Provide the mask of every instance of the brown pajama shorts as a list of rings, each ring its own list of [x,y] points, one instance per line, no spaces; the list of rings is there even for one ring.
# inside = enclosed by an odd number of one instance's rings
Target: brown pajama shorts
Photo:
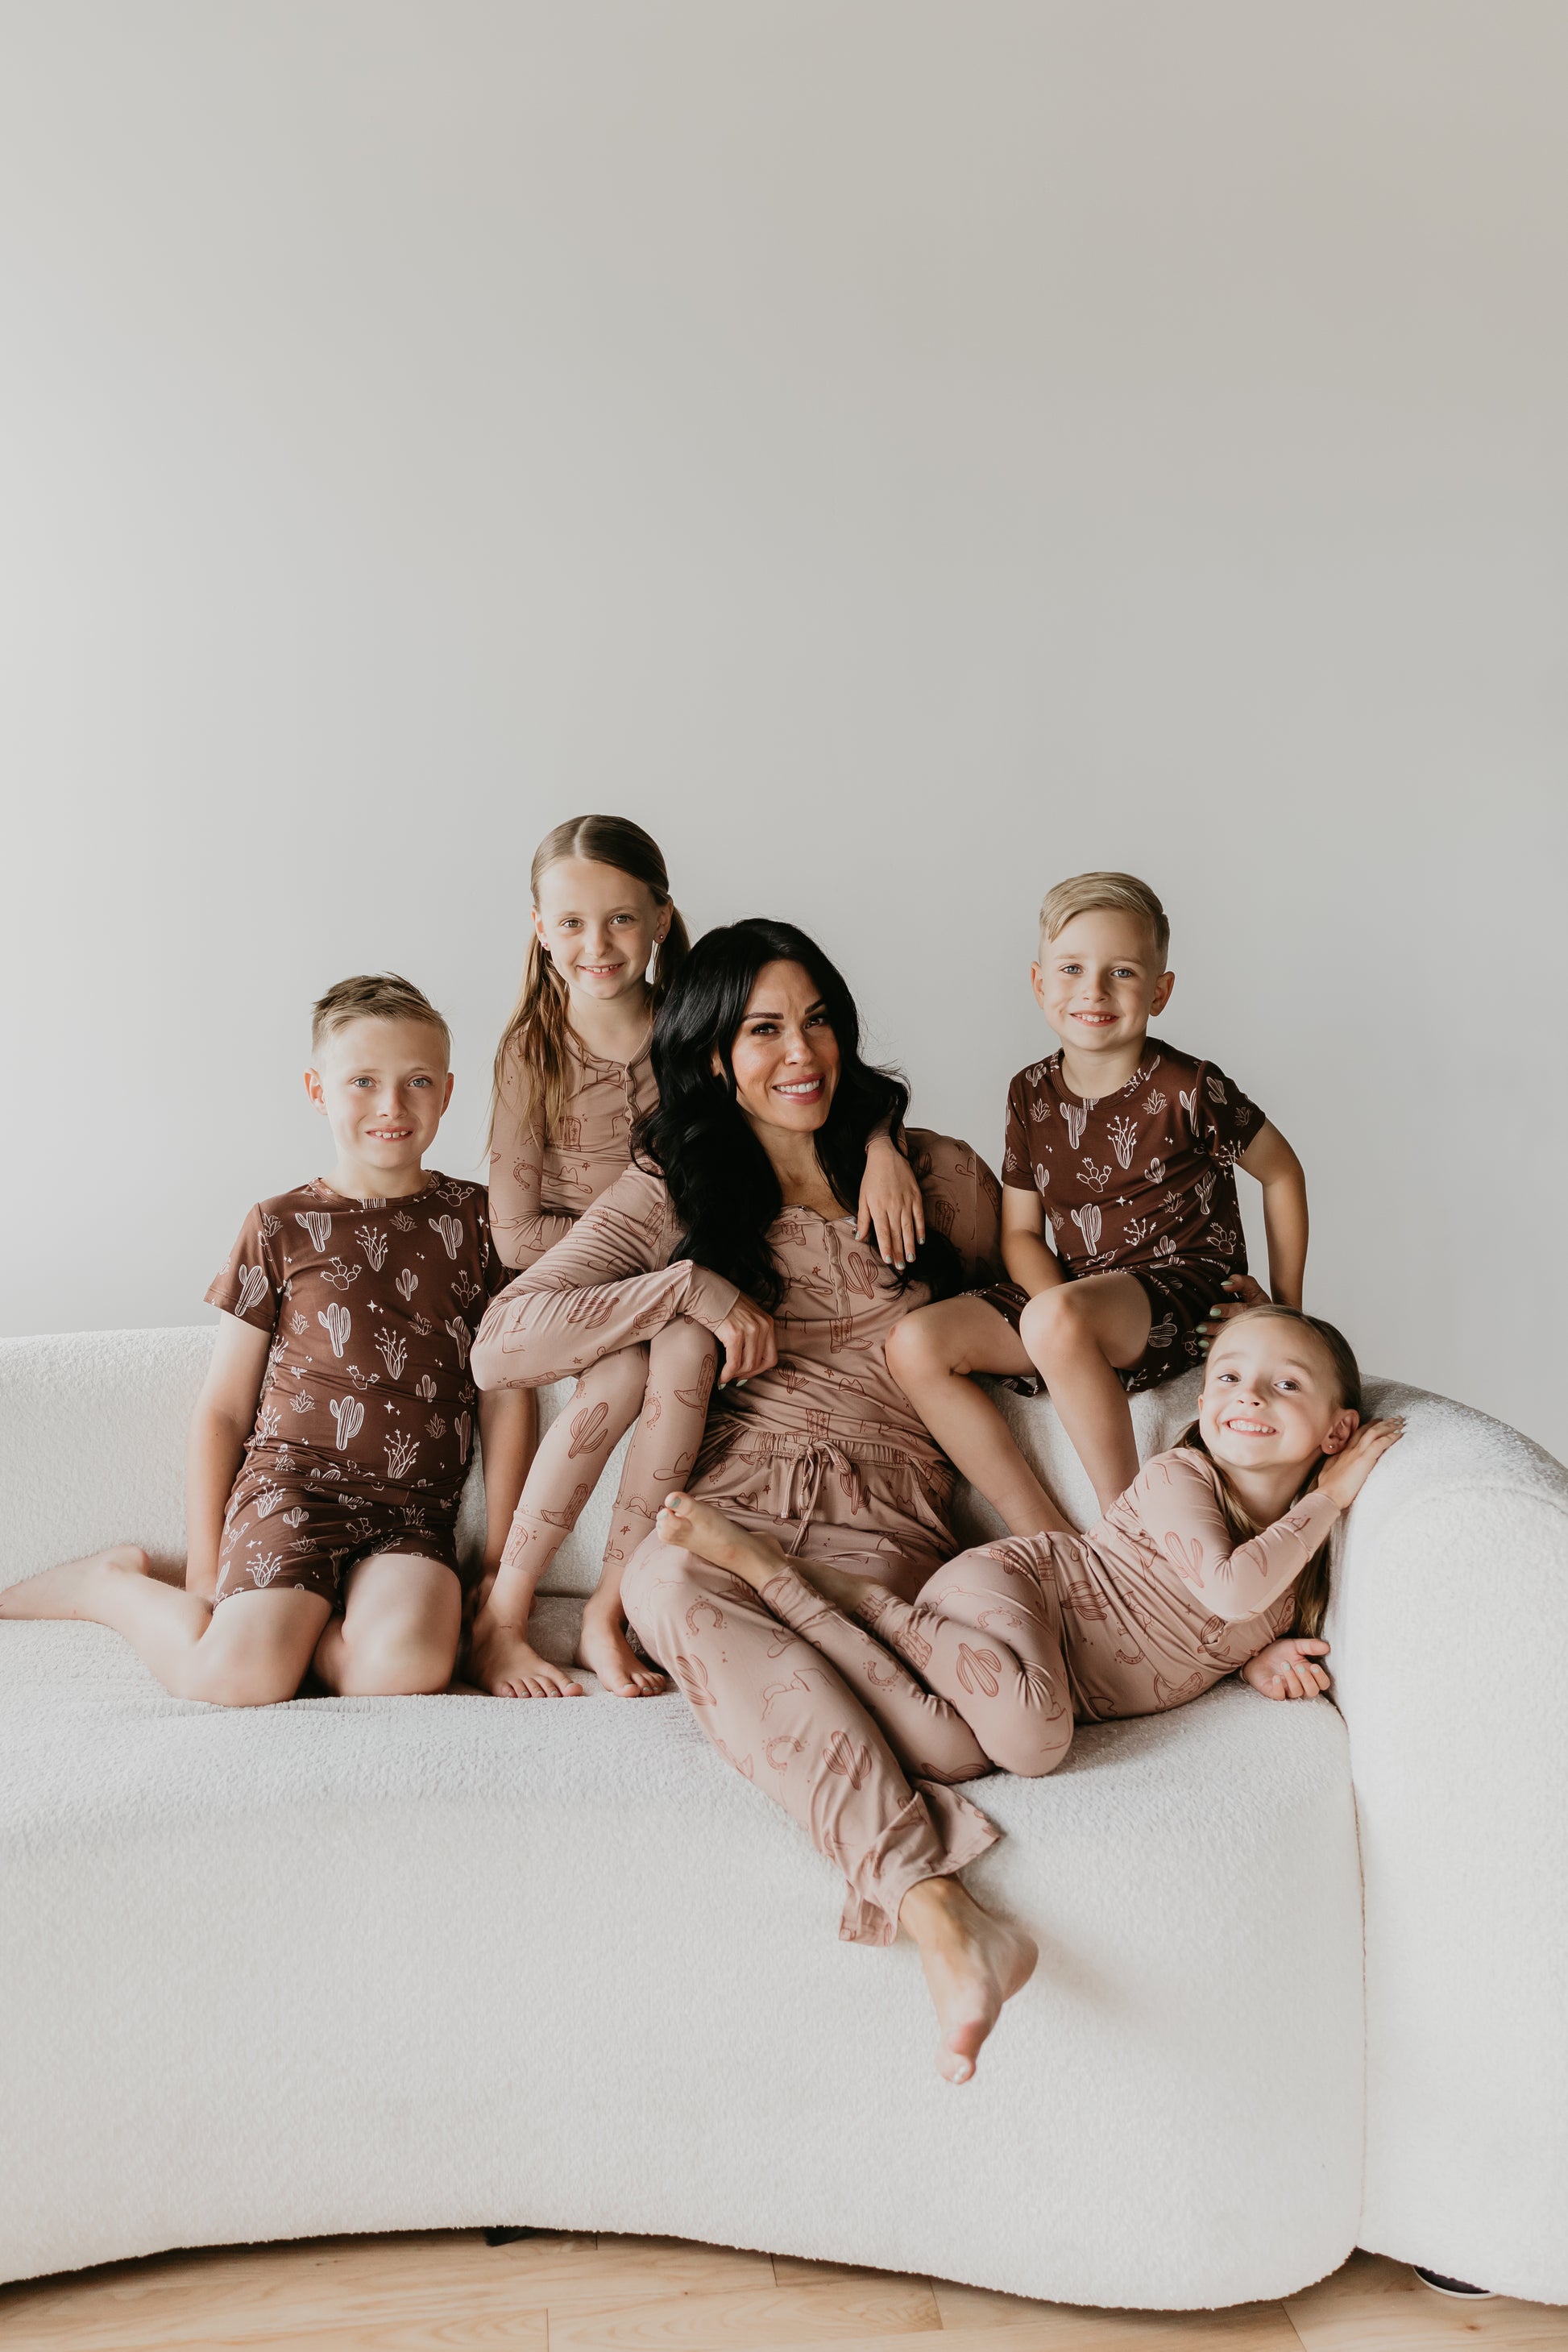
[[[1170,1263],[1156,1269],[1145,1265],[1095,1269],[1130,1274],[1144,1289],[1150,1302],[1152,1325],[1146,1349],[1134,1366],[1120,1370],[1118,1377],[1128,1393],[1136,1393],[1179,1376],[1203,1359],[1199,1327],[1227,1296],[1223,1286],[1236,1269],[1223,1261],[1212,1265]],[[979,1288],[972,1294],[994,1307],[1016,1332],[1029,1295],[1018,1286],[1005,1280]],[[1038,1393],[1041,1384],[1037,1374],[1013,1377],[1008,1383],[1026,1394]]]
[[[236,1593],[268,1590],[300,1590],[316,1593],[335,1609],[341,1607],[342,1581],[348,1570],[367,1556],[394,1554],[437,1559],[458,1573],[456,1538],[457,1504],[434,1503],[427,1495],[394,1497],[384,1491],[372,1496],[343,1483],[329,1486],[279,1482],[262,1473],[242,1473],[231,1498],[220,1549],[215,1606]]]

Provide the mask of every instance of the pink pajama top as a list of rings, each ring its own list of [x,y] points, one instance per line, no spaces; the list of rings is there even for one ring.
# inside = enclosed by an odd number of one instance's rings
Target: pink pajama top
[[[908,1594],[955,1548],[949,1519],[955,1474],[886,1366],[883,1344],[895,1324],[931,1296],[919,1282],[900,1289],[872,1243],[857,1239],[853,1215],[831,1219],[805,1208],[785,1207],[767,1235],[784,1286],[774,1317],[779,1358],[773,1369],[716,1393],[690,1488],[745,1523],[771,1529],[797,1549],[809,1535],[812,1557],[871,1576]],[[481,1388],[542,1385],[578,1372],[605,1354],[645,1339],[678,1315],[716,1329],[739,1297],[734,1284],[671,1254],[681,1244],[680,1223],[662,1179],[633,1165],[578,1218],[561,1240],[491,1303],[474,1347],[474,1373]],[[967,1145],[927,1131],[909,1130],[906,1140],[931,1228],[952,1242],[970,1282],[992,1279],[998,1262],[999,1189],[992,1172]]]

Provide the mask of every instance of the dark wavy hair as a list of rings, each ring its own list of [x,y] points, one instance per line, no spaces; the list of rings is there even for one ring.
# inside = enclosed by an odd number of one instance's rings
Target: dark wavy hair
[[[880,1128],[900,1139],[910,1091],[901,1076],[861,1059],[859,1014],[843,976],[816,943],[793,924],[757,917],[706,932],[676,971],[656,1013],[650,1048],[659,1102],[637,1126],[633,1151],[663,1177],[685,1233],[678,1255],[711,1268],[771,1311],[784,1287],[766,1236],[784,1203],[771,1160],[737,1099],[731,1049],[762,971],[772,962],[797,963],[809,974],[839,1049],[839,1073],[827,1118],[814,1138],[817,1160],[837,1199],[852,1213],[858,1202],[870,1136]],[[963,1286],[959,1254],[944,1236],[930,1232],[899,1286],[920,1280],[942,1297]]]

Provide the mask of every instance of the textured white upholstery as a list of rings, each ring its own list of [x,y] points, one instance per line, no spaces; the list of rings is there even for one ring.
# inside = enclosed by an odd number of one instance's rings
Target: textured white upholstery
[[[92,1626],[0,1624],[0,2277],[23,2276],[178,2244],[507,2221],[683,2235],[915,2270],[1072,2302],[1191,2306],[1289,2293],[1365,2242],[1540,2296],[1568,2296],[1562,2016],[1546,1937],[1562,1913],[1563,1870],[1527,1868],[1525,1848],[1561,1835],[1562,1715],[1519,1662],[1525,1629],[1563,1623],[1564,1476],[1510,1433],[1437,1400],[1408,1396],[1412,1429],[1353,1515],[1334,1630],[1368,1851],[1371,2167],[1363,2221],[1363,1957],[1355,1821],[1344,1723],[1330,1706],[1272,1706],[1234,1683],[1170,1717],[1089,1730],[1052,1780],[987,1780],[973,1791],[1010,1833],[968,1874],[973,1889],[1039,1935],[1043,1962],[966,2091],[940,2084],[915,1955],[839,1946],[837,1880],[795,1828],[709,1750],[682,1701],[320,1700],[235,1714],[170,1700],[118,1639]],[[205,1329],[0,1342],[0,1583],[113,1538],[179,1551],[182,1430],[211,1339]],[[1047,1405],[1006,1397],[1004,1408],[1060,1491],[1088,1506]],[[1192,1410],[1192,1383],[1137,1402],[1145,1451],[1167,1442]],[[559,1585],[591,1584],[607,1495],[559,1557]],[[1445,1850],[1480,1874],[1478,1920],[1442,1867]],[[547,1645],[570,1643],[575,1602],[544,1603]],[[1458,2077],[1465,2107],[1446,2139],[1440,2091]],[[1477,2015],[1509,1980],[1504,2016]]]

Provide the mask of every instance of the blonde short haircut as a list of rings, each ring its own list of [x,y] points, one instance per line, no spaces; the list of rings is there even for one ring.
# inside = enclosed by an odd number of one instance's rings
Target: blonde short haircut
[[[447,1023],[420,990],[400,974],[361,974],[340,981],[329,988],[312,1008],[311,1051],[318,1051],[324,1041],[355,1020],[365,1018],[421,1023],[439,1033],[449,1062],[452,1038]]]
[[[1040,941],[1042,946],[1057,938],[1068,922],[1084,912],[1106,909],[1131,913],[1145,921],[1151,928],[1157,968],[1163,971],[1169,949],[1170,927],[1164,909],[1152,887],[1135,877],[1120,872],[1096,870],[1058,882],[1046,895],[1040,909]]]

